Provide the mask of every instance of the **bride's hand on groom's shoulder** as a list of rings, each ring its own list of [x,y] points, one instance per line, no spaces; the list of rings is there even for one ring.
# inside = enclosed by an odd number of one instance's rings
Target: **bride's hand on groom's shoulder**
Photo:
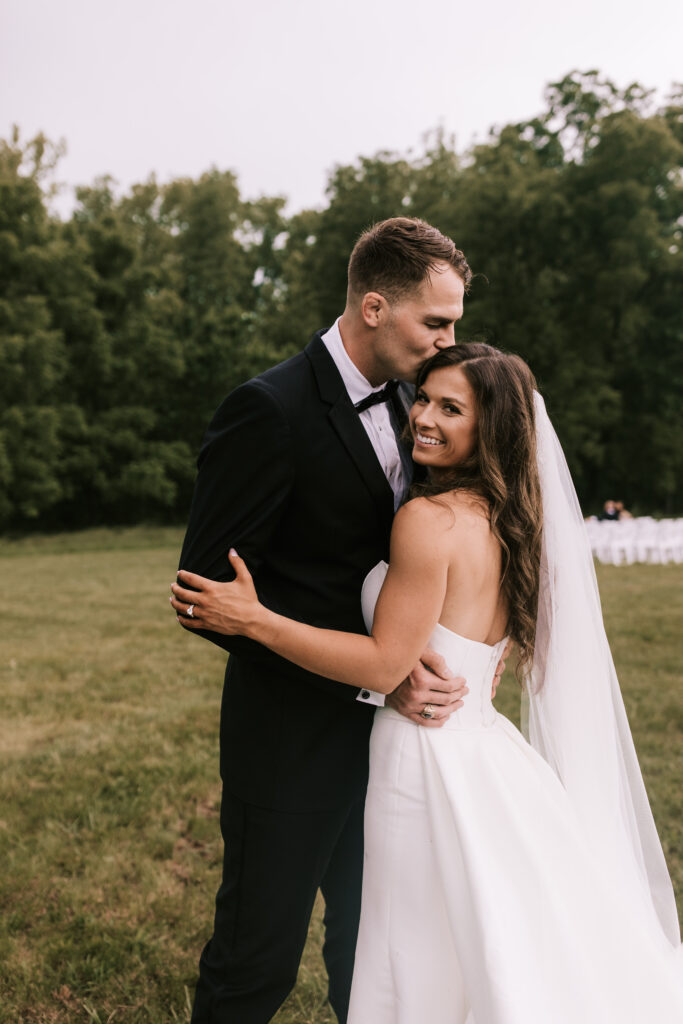
[[[169,601],[177,613],[178,622],[186,629],[202,629],[226,635],[249,635],[249,630],[261,605],[258,600],[252,577],[244,562],[232,548],[229,553],[229,560],[236,574],[233,582],[220,582],[183,570],[177,571],[178,582],[171,585],[172,596]]]
[[[410,675],[400,686],[386,697],[385,704],[420,725],[430,728],[440,728],[452,713],[462,706],[465,694],[469,692],[464,678],[454,676],[442,656],[428,648]],[[432,714],[428,717],[424,717],[423,713],[429,704]]]

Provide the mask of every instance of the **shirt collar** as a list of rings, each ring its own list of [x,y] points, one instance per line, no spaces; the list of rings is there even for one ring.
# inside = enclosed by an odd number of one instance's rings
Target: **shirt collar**
[[[370,384],[353,362],[345,349],[339,327],[339,317],[330,329],[323,335],[321,339],[326,346],[341,376],[350,399],[354,405],[372,393],[382,389],[384,384],[374,387]]]

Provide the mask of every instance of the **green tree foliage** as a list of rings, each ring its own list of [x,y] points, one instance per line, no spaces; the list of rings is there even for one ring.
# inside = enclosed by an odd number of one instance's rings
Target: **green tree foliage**
[[[79,191],[77,208],[67,224],[48,217],[46,193],[41,187],[48,146],[41,138],[21,147],[17,133],[0,151],[0,525],[7,527],[83,525],[94,522],[124,522],[183,516],[192,488],[196,453],[205,427],[216,405],[232,387],[297,349],[281,347],[276,336],[263,340],[256,329],[259,310],[269,304],[275,272],[271,250],[283,227],[281,199],[242,203],[233,175],[212,171],[197,181],[176,181],[161,189],[153,179],[116,199],[113,182],[106,177]]]
[[[331,172],[324,208],[285,216],[282,196],[244,201],[233,173],[212,169],[197,180],[181,179],[162,186],[152,178],[119,197],[108,177],[78,191],[78,207],[66,223],[49,215],[50,179],[61,151],[41,136],[22,145],[17,132],[0,146],[0,528],[21,528],[181,518],[186,514],[200,437],[217,403],[235,385],[301,348],[316,329],[330,324],[344,306],[347,257],[359,233],[372,222],[401,213],[423,217],[451,235],[466,253],[476,274],[457,336],[484,339],[523,356],[531,363],[559,431],[587,511],[612,494],[641,510],[680,511],[683,470],[683,339],[681,326],[683,90],[678,86],[663,109],[654,109],[651,94],[635,83],[622,91],[594,71],[573,73],[547,87],[544,112],[532,120],[495,129],[487,140],[461,156],[443,131],[426,136],[421,154],[380,153]]]

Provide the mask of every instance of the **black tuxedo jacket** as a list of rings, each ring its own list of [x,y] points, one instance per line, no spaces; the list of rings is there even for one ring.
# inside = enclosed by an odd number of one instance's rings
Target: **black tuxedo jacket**
[[[303,352],[237,388],[222,403],[209,426],[198,460],[199,471],[179,567],[219,580],[233,579],[226,552],[233,545],[251,570],[261,601],[272,609],[309,624],[345,631],[365,632],[360,605],[360,589],[366,573],[381,559],[387,559],[393,511],[393,494],[320,332]],[[363,794],[367,781],[368,742],[374,709],[357,700],[358,689],[304,671],[247,638],[222,636],[205,631],[201,634],[232,654],[226,673],[221,719],[221,771],[225,787],[239,798],[268,807],[292,811],[332,808]]]

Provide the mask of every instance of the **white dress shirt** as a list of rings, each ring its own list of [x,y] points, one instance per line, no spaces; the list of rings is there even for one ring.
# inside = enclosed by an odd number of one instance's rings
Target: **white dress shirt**
[[[398,508],[403,496],[406,483],[396,438],[389,414],[388,404],[384,401],[360,412],[359,417],[394,494],[394,509]],[[341,376],[350,400],[354,405],[372,393],[381,390],[384,385],[373,387],[363,375],[350,358],[344,346],[338,320],[321,338],[326,346]],[[384,695],[363,688],[356,699],[382,707],[385,701]]]

